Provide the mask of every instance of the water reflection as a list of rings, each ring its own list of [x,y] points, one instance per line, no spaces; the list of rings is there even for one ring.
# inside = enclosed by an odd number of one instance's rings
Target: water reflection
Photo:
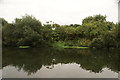
[[[120,62],[119,64],[120,58],[119,60],[120,54],[119,55],[118,50],[110,50],[112,51],[104,50],[97,50],[81,49],[83,50],[77,49],[66,49],[62,50],[50,49],[33,49],[26,49],[8,48],[3,48],[3,68],[7,66],[14,66],[18,71],[23,70],[23,71],[28,73],[28,75],[30,75],[37,72],[39,70],[44,66],[45,67],[48,69],[54,69],[55,67],[55,65],[64,64],[78,64],[79,66],[79,68],[81,68],[87,71],[97,73],[101,73],[103,70],[103,68],[107,68],[116,73],[118,73],[120,69]]]

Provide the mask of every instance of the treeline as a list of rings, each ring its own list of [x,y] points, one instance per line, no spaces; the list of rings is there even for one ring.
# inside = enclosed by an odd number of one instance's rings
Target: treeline
[[[1,18],[0,19],[2,21],[2,25],[3,39],[3,46],[31,46],[38,47],[49,46],[53,47],[62,45],[63,46],[81,46],[95,48],[120,48],[120,23],[115,24],[115,23],[107,21],[106,20],[106,16],[100,15],[100,14],[98,15],[86,17],[87,18],[83,19],[81,26],[80,24],[62,25],[57,24],[51,21],[50,22],[46,22],[46,24],[43,24],[33,16],[26,15],[21,18],[16,18],[13,23],[8,23],[5,19]]]

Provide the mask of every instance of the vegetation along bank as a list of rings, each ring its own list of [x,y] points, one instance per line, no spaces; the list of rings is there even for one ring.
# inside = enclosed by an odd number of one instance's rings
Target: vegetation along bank
[[[16,18],[13,23],[8,23],[5,19],[1,18],[0,17],[0,21],[2,21],[2,27],[0,27],[0,30],[1,28],[3,33],[2,36],[3,42],[3,46],[14,47],[24,48],[25,46],[29,47],[42,47],[67,48],[98,48],[96,49],[105,48],[120,48],[120,23],[115,23],[107,21],[105,16],[99,14],[99,15],[92,16],[86,17],[87,18],[83,19],[82,24],[78,24],[62,25],[57,24],[52,22],[53,21],[47,22],[45,23],[47,24],[43,24],[33,16],[26,15],[21,18]]]

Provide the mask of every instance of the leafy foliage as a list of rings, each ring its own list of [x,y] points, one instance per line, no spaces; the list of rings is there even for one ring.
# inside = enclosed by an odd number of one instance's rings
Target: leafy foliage
[[[47,22],[45,22],[47,23],[42,25],[42,23],[34,17],[32,16],[26,15],[21,18],[16,18],[14,22],[15,23],[9,23],[5,20],[2,18],[0,18],[1,22],[2,20],[3,38],[3,46],[41,46],[39,47],[47,45],[48,46],[53,46],[58,44],[59,46],[59,42],[65,43],[64,44],[64,46],[81,46],[99,48],[119,48],[120,46],[120,23],[116,24],[115,24],[112,22],[106,21],[106,16],[100,15],[100,14],[98,15],[86,17],[85,20],[84,18],[81,25],[78,24],[62,25],[57,24],[51,21]]]

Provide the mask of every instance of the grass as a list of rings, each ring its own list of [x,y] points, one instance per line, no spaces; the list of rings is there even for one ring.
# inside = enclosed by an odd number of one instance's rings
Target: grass
[[[30,46],[19,46],[19,48],[30,48]]]
[[[90,47],[85,47],[73,46],[65,46],[65,42],[60,41],[58,42],[57,42],[53,44],[54,48],[64,49],[71,48],[71,49],[73,48],[76,49],[74,48],[79,49],[86,49]]]
[[[86,49],[90,47],[84,47],[72,46],[64,46],[64,48],[73,48],[82,49]]]

